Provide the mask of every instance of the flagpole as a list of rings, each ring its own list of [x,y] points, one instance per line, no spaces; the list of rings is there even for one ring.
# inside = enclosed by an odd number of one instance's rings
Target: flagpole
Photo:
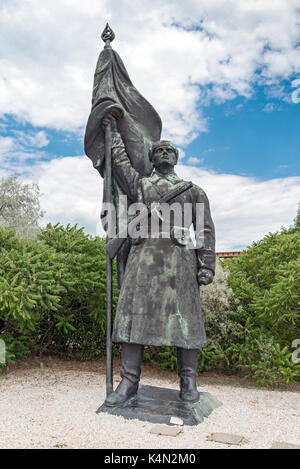
[[[106,397],[113,392],[113,360],[112,337],[112,300],[113,282],[112,261],[107,252],[106,257]],[[105,196],[104,200],[109,203],[112,203],[112,171],[111,158],[112,136],[111,123],[109,122],[105,130]],[[114,38],[114,34],[113,32],[107,22],[107,24],[101,36],[102,39],[105,43],[105,48],[111,48],[110,43]],[[108,233],[106,239],[106,243],[110,242]]]
[[[113,362],[112,339],[112,289],[113,285],[112,266],[112,261],[107,252],[106,257],[106,395],[108,396],[113,390]],[[112,136],[110,123],[106,126],[105,135],[105,198],[106,202],[112,203],[112,179],[111,156]],[[106,243],[110,242],[108,234],[106,238]]]
[[[115,38],[115,34],[107,23],[101,36],[105,44],[99,56],[95,70],[92,100],[92,108],[88,120],[84,140],[85,153],[92,161],[94,166],[104,178],[104,186],[103,201],[116,204],[118,209],[119,200],[118,194],[123,192],[113,177],[111,163],[112,129],[110,125],[104,126],[106,131],[101,131],[102,119],[108,114],[112,114],[117,119],[123,119],[120,131],[133,166],[143,177],[150,174],[151,164],[148,158],[148,150],[152,141],[159,141],[161,132],[161,119],[155,110],[134,87],[121,59],[116,52],[111,49],[111,41]],[[106,391],[109,395],[113,390],[113,356],[112,333],[113,274],[112,261],[107,257],[106,262],[106,293],[107,297],[106,308],[107,325],[106,330]],[[120,285],[128,253],[124,248],[118,259],[118,287]],[[119,219],[117,214],[117,225],[119,225]],[[124,110],[131,109],[130,113]],[[116,194],[113,193],[116,187]]]

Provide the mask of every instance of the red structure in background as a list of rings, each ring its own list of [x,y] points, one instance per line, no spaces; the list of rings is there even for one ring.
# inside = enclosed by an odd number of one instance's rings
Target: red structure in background
[[[225,259],[230,259],[238,256],[243,252],[241,251],[233,251],[231,252],[217,252],[216,255],[218,258]]]

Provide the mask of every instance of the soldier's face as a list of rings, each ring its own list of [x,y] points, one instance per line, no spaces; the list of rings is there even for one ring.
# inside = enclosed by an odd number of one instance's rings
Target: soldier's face
[[[172,147],[166,145],[162,145],[158,147],[157,147],[154,152],[152,158],[153,165],[158,168],[165,165],[174,166],[176,165],[177,161],[176,153]]]

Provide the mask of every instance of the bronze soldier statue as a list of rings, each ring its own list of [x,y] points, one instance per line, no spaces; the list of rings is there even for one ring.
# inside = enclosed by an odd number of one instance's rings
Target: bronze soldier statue
[[[122,344],[120,372],[122,379],[115,391],[107,396],[105,404],[112,407],[122,404],[137,393],[140,377],[144,346],[176,346],[180,381],[180,398],[186,402],[196,402],[199,398],[196,382],[198,359],[198,349],[204,346],[206,342],[205,328],[201,313],[199,285],[207,285],[212,282],[215,268],[215,232],[207,197],[204,191],[194,184],[176,197],[172,201],[180,204],[183,210],[186,202],[192,205],[192,221],[196,235],[202,230],[203,244],[195,249],[186,249],[188,234],[182,236],[182,232],[188,233],[189,226],[182,226],[178,237],[178,228],[170,223],[170,237],[147,237],[134,239],[127,262],[118,302],[112,337],[113,342]],[[112,168],[114,177],[130,201],[148,204],[159,201],[163,196],[183,182],[173,170],[178,160],[178,150],[170,141],[161,141],[154,143],[149,156],[155,170],[150,177],[141,177],[132,165],[117,127],[117,122],[111,114],[107,114],[102,121],[102,127],[111,126],[112,132]],[[202,227],[196,226],[196,204],[201,204],[204,208],[204,222]]]

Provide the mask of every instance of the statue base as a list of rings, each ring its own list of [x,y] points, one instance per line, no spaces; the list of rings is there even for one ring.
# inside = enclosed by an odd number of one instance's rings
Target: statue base
[[[183,425],[192,426],[200,424],[204,419],[208,417],[215,408],[219,407],[223,404],[208,392],[201,392],[198,402],[192,403],[186,403],[181,400],[179,396],[179,391],[175,390],[147,385],[143,385],[139,387],[138,393],[120,406],[113,407],[109,407],[104,404],[96,411],[97,414],[102,412],[117,416],[121,416],[127,419],[137,419],[143,421],[172,425],[171,418],[181,419]]]

